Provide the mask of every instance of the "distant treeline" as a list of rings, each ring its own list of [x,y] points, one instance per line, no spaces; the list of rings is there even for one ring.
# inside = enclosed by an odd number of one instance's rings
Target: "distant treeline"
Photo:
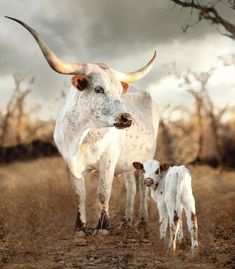
[[[31,160],[44,157],[60,156],[57,148],[53,142],[46,142],[40,139],[36,139],[29,143],[22,143],[17,145],[11,146],[0,147],[0,164],[8,164],[17,161],[22,161]],[[222,157],[221,163],[219,163],[217,159],[212,157],[210,158],[196,158],[187,164],[196,165],[208,165],[213,167],[217,167],[221,165],[224,167],[228,167],[235,168],[235,148],[233,145],[232,141],[227,141],[225,151]]]
[[[39,139],[38,139],[36,140],[35,140],[30,143],[23,143],[16,145],[12,146],[0,147],[0,163],[8,164],[9,163],[16,161],[22,161],[36,159],[42,157],[56,156],[60,154],[59,153],[55,145],[51,142],[46,142]]]

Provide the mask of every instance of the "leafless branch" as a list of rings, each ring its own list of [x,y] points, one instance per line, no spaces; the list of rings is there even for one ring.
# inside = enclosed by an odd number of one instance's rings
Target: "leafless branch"
[[[228,4],[229,3],[231,8],[235,10],[235,0],[228,0]]]
[[[198,11],[198,20],[192,24],[193,23],[189,23],[184,26],[183,27],[183,32],[186,32],[188,28],[194,25],[203,19],[207,20],[208,21],[212,24],[222,25],[226,30],[228,33],[223,34],[233,39],[235,39],[235,25],[220,16],[214,5],[203,5],[198,2],[200,1],[192,0],[169,0],[180,6],[183,8],[191,8],[190,15],[190,19],[192,15],[192,10],[194,9]],[[228,1],[228,2],[231,6],[231,8],[235,9],[235,0],[230,0],[232,1]]]

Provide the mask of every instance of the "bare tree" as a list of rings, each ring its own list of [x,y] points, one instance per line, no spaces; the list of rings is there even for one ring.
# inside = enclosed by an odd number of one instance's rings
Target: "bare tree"
[[[163,145],[163,154],[167,161],[171,161],[171,163],[174,159],[174,154],[175,150],[174,141],[172,134],[170,130],[170,126],[172,121],[172,114],[179,108],[177,107],[173,107],[170,105],[166,105],[168,106],[165,106],[161,114],[162,114],[161,121],[160,119],[161,137],[161,142]]]
[[[221,0],[213,1],[215,2],[206,5],[206,3],[202,4],[200,3],[204,1],[196,0],[169,0],[180,6],[183,8],[189,8],[191,9],[190,16],[190,21],[192,18],[192,14],[193,10],[197,10],[198,14],[198,17],[196,21],[192,22],[192,21],[187,23],[183,28],[182,26],[183,32],[187,31],[189,27],[193,26],[198,23],[203,19],[208,21],[212,24],[220,25],[223,26],[227,33],[223,34],[233,39],[235,39],[235,24],[234,24],[223,18],[220,15],[215,7],[217,2],[221,2]],[[235,9],[235,1],[233,0],[229,0],[228,3],[232,9]]]
[[[22,87],[22,82],[26,80],[28,74],[23,74],[17,73],[13,75],[14,82],[15,84],[15,88],[11,97],[6,107],[6,112],[4,113],[1,112],[0,117],[0,126],[1,130],[0,139],[0,145],[4,145],[6,138],[6,136],[9,130],[10,126],[10,119],[15,118],[16,120],[16,142],[17,144],[21,143],[21,133],[22,119],[25,113],[24,108],[25,110],[25,101],[26,97],[30,94],[31,90],[29,89],[21,89]],[[33,84],[34,82],[34,77],[32,77],[29,82],[29,84]]]
[[[203,118],[204,116],[209,119],[211,132],[212,145],[214,145],[215,155],[215,159],[219,165],[222,161],[222,153],[221,146],[219,142],[219,128],[222,117],[227,110],[226,106],[217,110],[208,92],[208,82],[214,72],[215,68],[213,68],[207,72],[203,72],[198,74],[190,70],[182,77],[183,79],[181,86],[185,88],[189,94],[191,94],[195,100],[196,113],[198,121],[197,125],[198,127],[198,150],[197,154],[195,158],[195,162],[197,161],[201,161],[202,158],[204,130],[203,125]],[[195,81],[199,85],[199,89],[195,90]]]
[[[16,130],[17,128],[16,139],[16,143],[19,144],[21,143],[21,132],[22,120],[24,113],[25,99],[29,94],[31,91],[30,89],[20,90],[20,85],[26,78],[27,74],[23,75],[18,73],[19,74],[15,74],[14,77],[16,87],[15,91],[16,95],[15,106],[15,110],[17,114],[16,117],[17,117]],[[30,84],[34,83],[34,77],[30,79]]]

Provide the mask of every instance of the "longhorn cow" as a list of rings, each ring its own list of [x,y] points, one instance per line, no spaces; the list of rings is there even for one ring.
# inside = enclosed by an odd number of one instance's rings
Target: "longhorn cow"
[[[97,190],[100,206],[100,210],[97,231],[102,234],[106,234],[109,229],[109,202],[114,175],[124,175],[127,194],[124,221],[132,224],[133,216],[134,199],[136,191],[136,186],[133,163],[137,156],[140,162],[154,157],[159,119],[158,107],[153,102],[149,93],[145,91],[130,90],[127,94],[128,83],[132,83],[144,77],[151,70],[156,58],[156,52],[148,63],[142,68],[134,72],[126,73],[119,72],[104,64],[78,63],[65,62],[59,59],[37,32],[25,23],[15,18],[6,17],[17,22],[26,28],[34,37],[50,67],[58,73],[71,75],[71,88],[68,93],[65,103],[59,113],[54,130],[54,140],[60,152],[71,171],[74,188],[77,198],[77,217],[75,227],[78,236],[84,236],[86,232],[86,213],[85,209],[86,193],[84,176],[85,172],[95,169],[99,172],[99,182]],[[147,218],[147,206],[146,189],[143,185],[140,189],[141,196],[140,213],[139,217],[144,223]]]

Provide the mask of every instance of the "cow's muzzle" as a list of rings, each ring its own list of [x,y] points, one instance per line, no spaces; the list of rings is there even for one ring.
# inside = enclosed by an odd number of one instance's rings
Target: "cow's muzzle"
[[[115,120],[114,126],[118,129],[122,129],[130,127],[132,123],[132,118],[130,114],[128,113],[122,113],[118,115]]]
[[[154,180],[151,178],[148,178],[144,179],[144,184],[149,187],[153,185],[154,184]]]

